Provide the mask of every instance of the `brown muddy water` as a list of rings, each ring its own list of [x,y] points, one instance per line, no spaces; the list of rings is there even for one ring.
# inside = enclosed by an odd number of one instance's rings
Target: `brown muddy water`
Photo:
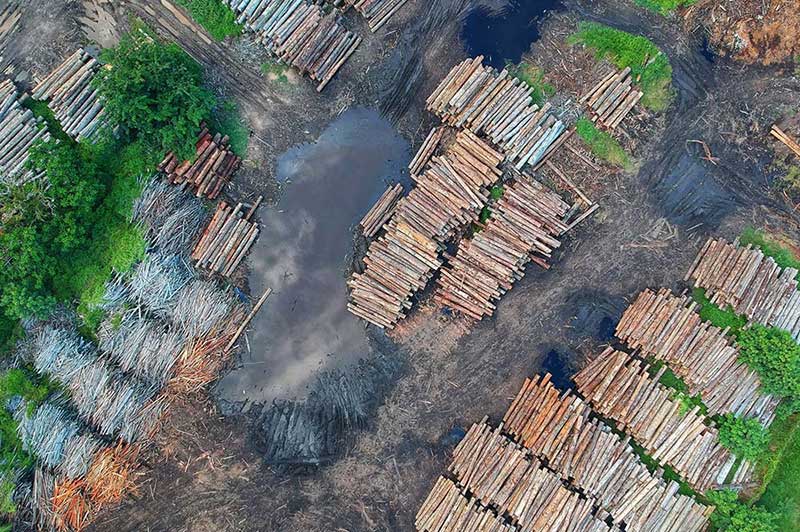
[[[353,232],[358,222],[391,182],[407,182],[407,165],[411,157],[409,144],[375,111],[356,107],[345,112],[326,128],[316,142],[291,148],[277,159],[276,176],[283,184],[282,195],[277,205],[261,209],[262,232],[250,255],[250,287],[252,295],[259,295],[269,286],[274,293],[254,320],[240,366],[223,378],[217,387],[217,395],[224,402],[242,405],[246,411],[253,403],[268,404],[277,399],[304,398],[319,372],[350,365],[368,355],[370,349],[364,324],[347,311],[346,276],[353,248]]]

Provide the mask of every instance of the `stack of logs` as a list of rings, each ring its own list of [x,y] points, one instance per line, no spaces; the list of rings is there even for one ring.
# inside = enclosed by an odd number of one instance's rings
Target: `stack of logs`
[[[226,202],[222,201],[218,205],[217,209],[209,224],[202,234],[191,255],[192,259],[196,261],[196,266],[222,275],[226,277],[230,277],[249,250],[259,233],[259,228],[257,223],[250,220],[258,205],[258,201],[244,214],[243,204],[239,203],[235,208],[231,208]]]
[[[406,0],[342,0],[347,7],[353,6],[366,20],[371,31],[375,32],[388,22],[393,15],[408,1]]]
[[[778,125],[773,125],[770,132],[772,136],[781,142],[788,148],[798,157],[800,157],[800,145],[796,141],[777,126]]]
[[[598,122],[611,129],[616,128],[640,100],[644,93],[632,85],[631,68],[627,67],[619,72],[613,71],[604,78],[585,95],[581,98],[580,103],[586,104],[594,122]]]
[[[48,104],[64,131],[71,137],[78,141],[91,138],[106,122],[104,110],[97,91],[92,85],[92,81],[101,65],[83,49],[78,49],[33,89],[32,98],[39,100],[48,100]]]
[[[442,118],[444,122],[456,127],[465,127],[477,134],[484,135],[505,152],[509,161],[514,163],[517,169],[521,169],[527,164],[534,165],[540,161],[549,148],[565,130],[564,124],[549,113],[549,103],[540,108],[533,102],[532,89],[529,85],[513,76],[505,69],[499,74],[495,69],[482,65],[483,55],[473,59],[468,59],[453,68],[427,100],[427,108]]]
[[[560,246],[560,241],[555,237],[563,233],[567,226],[562,220],[570,208],[559,196],[535,181],[522,178],[506,188],[484,228],[471,239],[462,241],[455,256],[446,256],[448,263],[437,282],[436,301],[476,320],[492,315],[495,309],[495,303],[515,282],[523,277],[526,264],[531,260],[546,269],[553,250]]]
[[[507,523],[490,509],[479,504],[477,500],[469,498],[461,492],[454,482],[443,477],[439,477],[436,483],[425,501],[416,516],[415,525],[416,529],[422,532],[514,532],[518,530],[517,526]]]
[[[5,48],[12,39],[14,34],[18,27],[18,23],[22,16],[22,12],[19,4],[16,0],[6,1],[0,12],[0,69],[4,69],[6,65],[3,56]]]
[[[10,80],[0,81],[0,184],[20,183],[41,176],[35,176],[33,172],[26,168],[29,148],[38,140],[47,141],[50,137],[41,119],[37,119],[32,112],[21,105],[20,95]]]
[[[229,146],[229,138],[218,133],[212,136],[204,125],[196,145],[196,159],[192,161],[182,161],[170,151],[159,166],[159,170],[165,173],[170,183],[191,187],[197,197],[205,197],[209,199],[216,199],[224,187],[230,180],[233,174],[240,167],[241,159],[233,153]]]
[[[366,238],[372,238],[384,225],[391,217],[394,212],[394,208],[402,196],[403,192],[403,188],[401,184],[397,184],[388,188],[364,217],[359,224]]]
[[[436,127],[432,129],[415,156],[409,164],[409,174],[415,178],[427,165],[440,144],[446,129],[445,127]]]
[[[282,60],[318,82],[317,91],[322,91],[363,40],[339,24],[338,16],[333,12],[326,14],[321,7],[303,0],[224,0],[238,16],[237,21],[256,34],[259,41],[273,54]]]
[[[469,132],[465,131],[459,133],[443,155],[433,158],[426,171],[414,178],[416,184],[409,194],[398,202],[391,218],[384,226],[385,234],[371,244],[365,259],[366,269],[363,274],[355,273],[348,283],[351,290],[351,300],[347,307],[352,313],[380,327],[392,328],[411,306],[410,297],[424,287],[441,264],[439,254],[444,245],[459,229],[477,221],[489,195],[488,188],[499,179],[502,156]]]
[[[644,354],[665,362],[687,385],[692,396],[699,394],[711,414],[725,414],[730,413],[743,417],[755,417],[767,428],[772,421],[780,399],[760,392],[761,381],[757,373],[747,365],[740,361],[738,348],[726,335],[726,331],[701,320],[694,303],[687,297],[676,297],[665,288],[656,294],[649,290],[642,292],[631,306],[627,309],[617,327],[617,336],[624,341],[633,349],[639,349]]]
[[[788,331],[795,340],[800,340],[800,294],[797,289],[797,269],[789,267],[781,269],[773,258],[765,256],[761,250],[750,246],[742,247],[736,241],[732,244],[720,239],[710,239],[703,247],[684,280],[692,279],[695,287],[705,288],[712,302],[724,308],[730,306],[735,313],[746,316],[749,320],[763,325],[777,327]]]
[[[651,378],[646,366],[626,353],[608,348],[574,377],[578,390],[599,413],[616,421],[620,429],[632,435],[654,459],[670,465],[700,492],[721,486],[737,463],[736,457],[719,443],[717,430],[705,424],[706,418],[699,413],[700,406],[695,406],[685,413],[681,401],[673,398],[673,391],[658,382],[667,368],[662,368]],[[747,484],[752,473],[752,465],[744,461],[734,475],[734,484]]]

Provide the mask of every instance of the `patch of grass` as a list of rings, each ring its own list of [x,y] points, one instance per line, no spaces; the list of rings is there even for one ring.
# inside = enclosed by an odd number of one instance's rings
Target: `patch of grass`
[[[687,384],[669,368],[667,367],[659,379],[659,383],[673,390],[672,399],[680,402],[679,414],[683,416],[696,407],[700,408],[698,412],[702,415],[708,414],[708,407],[703,403],[702,398],[699,394],[692,396]],[[666,364],[662,361],[651,358],[648,361],[648,372],[651,376],[655,376]]]
[[[479,220],[481,224],[485,224],[489,219],[491,216],[492,212],[488,207],[484,207],[481,211],[480,213]]]
[[[52,137],[65,141],[69,141],[70,137],[64,131],[46,101],[38,100],[31,98],[27,98],[21,105],[30,110],[37,117],[43,119],[44,125]]]
[[[800,431],[798,427],[800,416],[796,415],[783,420],[777,420],[770,429],[772,437],[766,462],[767,470],[763,471],[765,484],[764,490],[756,504],[761,507],[777,515],[777,530],[800,530],[800,465]]]
[[[241,158],[245,158],[250,138],[250,131],[242,122],[238,107],[236,103],[231,101],[226,101],[214,108],[210,121],[210,125],[213,130],[229,136],[231,149]]]
[[[503,196],[504,192],[504,187],[501,185],[496,185],[491,188],[490,192],[490,196],[492,200],[498,200]]]
[[[544,104],[547,99],[556,93],[556,88],[551,84],[544,81],[544,71],[540,68],[526,62],[522,62],[517,65],[509,62],[506,67],[510,74],[520,80],[526,83],[533,89],[531,94],[534,103],[540,106]]]
[[[648,38],[630,34],[595,22],[581,22],[576,33],[569,38],[570,44],[582,44],[595,50],[597,58],[607,58],[620,69],[630,67],[632,75],[644,94],[641,101],[644,106],[655,111],[664,111],[672,101],[674,93],[671,84],[673,71],[669,59]]]
[[[632,165],[629,157],[617,140],[607,133],[598,129],[592,121],[585,117],[581,117],[576,124],[576,131],[581,138],[596,156],[610,163],[624,168],[628,171]]]
[[[286,74],[288,67],[276,61],[269,61],[262,63],[260,68],[263,75],[271,79],[280,83],[288,83],[288,78]]]
[[[187,9],[191,15],[199,24],[205,28],[212,37],[218,41],[222,41],[229,36],[233,37],[238,36],[242,33],[242,26],[236,23],[235,13],[219,0],[176,0],[177,3]]]
[[[699,313],[702,320],[707,321],[716,326],[722,329],[729,327],[731,336],[738,337],[744,327],[747,323],[747,319],[744,316],[738,315],[730,308],[723,310],[709,300],[704,289],[700,288],[694,288],[692,292],[692,298],[699,306]]]
[[[640,6],[660,14],[663,15],[667,15],[681,7],[686,7],[695,4],[697,0],[635,0],[635,3]]]
[[[777,242],[766,234],[753,228],[746,228],[740,236],[739,241],[742,246],[751,245],[761,250],[765,255],[774,259],[777,265],[783,268],[791,267],[800,270],[800,260],[796,257],[792,251],[782,246]],[[796,277],[800,280],[800,271]]]

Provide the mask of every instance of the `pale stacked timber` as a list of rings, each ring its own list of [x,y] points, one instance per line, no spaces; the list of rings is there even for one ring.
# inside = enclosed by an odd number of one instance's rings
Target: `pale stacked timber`
[[[699,405],[684,413],[679,399],[673,399],[673,391],[657,382],[667,367],[663,368],[652,378],[643,364],[626,353],[608,348],[574,378],[579,391],[598,413],[616,421],[620,430],[630,434],[656,460],[670,465],[697,490],[702,492],[723,485],[729,473],[736,464],[736,457],[720,444],[716,429],[705,424],[706,418],[699,413]]]
[[[375,32],[388,22],[393,15],[408,1],[406,0],[346,0],[346,2],[354,7],[366,20],[372,32]]]
[[[684,280],[692,279],[694,286],[706,289],[712,302],[724,308],[729,306],[738,314],[745,315],[750,321],[769,326],[773,326],[789,331],[795,340],[800,339],[800,294],[797,289],[797,269],[779,267],[771,257],[765,256],[761,250],[750,246],[742,247],[736,241],[732,244],[720,239],[709,239],[701,251]]]
[[[507,532],[518,531],[519,528],[506,522],[491,510],[479,504],[476,500],[467,498],[452,481],[440,476],[416,516],[415,527],[420,532]]]
[[[493,68],[482,65],[483,55],[472,59],[468,59],[455,67],[450,72],[427,100],[427,108],[442,118],[444,122],[454,127],[467,128],[477,134],[489,139],[503,150],[510,162],[514,163],[517,169],[521,169],[527,164],[535,165],[565,130],[564,123],[549,113],[550,103],[540,107],[533,103],[532,88],[524,82],[513,76],[505,69],[499,73]]]
[[[598,122],[611,129],[616,128],[645,94],[634,86],[630,66],[619,72],[613,71],[604,78],[586,94],[582,98],[580,102],[588,107],[593,121]]]
[[[68,135],[78,141],[89,139],[108,122],[97,89],[92,86],[92,81],[100,66],[97,60],[80,48],[52,72],[34,88],[32,95],[34,99],[48,101],[48,105],[63,129]]]
[[[796,156],[800,157],[800,145],[791,137],[783,131],[776,125],[773,125],[770,131],[771,135],[788,147]]]
[[[561,393],[552,384],[548,375],[527,380],[504,417],[503,428],[558,474],[564,480],[568,480],[583,492],[599,501],[603,509],[609,512],[615,523],[625,523],[628,531],[653,530],[682,532],[705,530],[711,509],[696,503],[693,498],[677,494],[680,485],[674,482],[665,482],[660,475],[652,475],[629,444],[630,436],[623,439],[602,422],[590,418],[591,410],[587,404],[570,392]]]
[[[256,206],[244,213],[244,205],[240,202],[234,209],[223,201],[218,204],[217,210],[201,236],[191,255],[192,259],[196,261],[196,266],[227,277],[231,276],[251,247],[259,233],[258,223],[250,221]]]
[[[687,385],[692,396],[699,394],[711,414],[724,414],[731,413],[739,416],[757,418],[766,428],[772,422],[780,399],[760,392],[761,381],[756,372],[739,360],[738,348],[721,329],[701,320],[696,310],[697,305],[687,297],[676,297],[665,288],[656,293],[646,290],[641,293],[633,304],[627,309],[617,327],[617,336],[631,347],[666,363]]]
[[[304,0],[223,0],[238,15],[237,21],[256,34],[258,40],[273,54],[289,65],[318,82],[317,91],[322,91],[363,40],[341,25],[335,12],[325,13],[321,7]]]
[[[485,227],[471,239],[461,241],[455,256],[447,255],[448,263],[438,280],[435,301],[474,319],[479,320],[494,313],[497,300],[524,276],[525,266],[532,261],[545,268],[549,267],[547,261],[560,243],[556,236],[561,235],[568,227],[562,220],[571,207],[556,194],[533,180],[528,181],[523,178],[506,187],[503,195],[494,206],[492,214]]]
[[[206,127],[203,127],[196,145],[196,159],[192,161],[182,161],[170,151],[159,166],[159,170],[165,173],[170,183],[190,186],[197,197],[205,197],[209,199],[216,199],[225,185],[230,182],[232,176],[240,166],[241,160],[230,148],[228,135],[223,136],[218,133],[212,136]]]
[[[399,183],[388,188],[364,217],[359,224],[363,231],[364,236],[368,238],[372,238],[392,216],[395,206],[402,196],[403,192],[403,186]]]
[[[412,306],[411,297],[426,286],[433,274],[441,265],[440,252],[446,242],[460,229],[478,220],[482,209],[488,201],[490,187],[499,180],[501,173],[499,166],[502,156],[468,131],[461,131],[442,156],[433,158],[425,172],[414,178],[416,184],[409,194],[398,202],[391,218],[385,225],[385,234],[371,243],[365,259],[366,269],[363,274],[355,273],[348,282],[351,292],[350,311],[369,322],[384,328],[393,328]]]
[[[36,118],[32,112],[21,105],[21,96],[13,83],[9,80],[0,82],[0,184],[10,184],[21,183],[42,176],[26,168],[25,164],[28,160],[29,148],[36,142],[49,140],[50,136],[42,120]]]
[[[438,147],[445,132],[445,127],[435,127],[430,132],[409,165],[409,171],[411,176],[417,176],[425,168]]]

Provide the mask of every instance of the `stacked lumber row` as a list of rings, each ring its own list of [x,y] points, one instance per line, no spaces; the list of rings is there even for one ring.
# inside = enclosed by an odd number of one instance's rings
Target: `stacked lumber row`
[[[616,523],[626,523],[626,530],[692,531],[704,531],[711,509],[696,503],[692,498],[678,494],[679,485],[674,482],[667,483],[658,475],[652,475],[629,444],[629,437],[623,440],[601,421],[590,418],[591,410],[587,404],[570,392],[560,393],[552,384],[548,375],[527,380],[504,417],[504,428],[563,479],[571,482],[584,493],[598,500]]]
[[[363,218],[359,224],[366,238],[372,238],[392,216],[395,206],[402,196],[403,192],[403,186],[399,183],[388,188]]]
[[[460,489],[450,480],[440,476],[416,516],[415,525],[416,529],[422,532],[511,532],[520,530],[515,526],[506,522],[485,506],[481,506],[477,500],[469,498],[461,493]]]
[[[762,251],[749,246],[741,247],[736,240],[733,244],[721,239],[710,239],[704,246],[684,279],[691,279],[696,287],[704,288],[708,293],[712,302],[724,308],[729,306],[738,314],[744,315],[753,322],[776,327],[789,331],[795,340],[800,340],[800,294],[797,289],[798,282],[796,278],[798,270],[788,267],[783,269],[770,257],[765,256]]]
[[[560,241],[555,237],[563,233],[567,227],[562,220],[571,207],[556,194],[533,180],[520,179],[506,188],[484,228],[471,239],[462,241],[455,256],[447,256],[448,262],[437,282],[436,302],[477,320],[492,315],[496,307],[495,303],[515,282],[523,277],[526,264],[531,260],[546,269],[553,250],[560,246]]]
[[[654,377],[650,376],[645,366],[625,353],[608,348],[574,378],[579,391],[597,412],[616,421],[620,429],[630,434],[656,460],[670,465],[697,490],[702,492],[722,485],[736,463],[736,458],[719,441],[717,429],[705,425],[706,418],[698,412],[700,407],[696,406],[684,414],[680,400],[674,399],[672,391],[658,382],[666,367],[662,368]]]
[[[761,381],[757,373],[738,359],[738,349],[721,329],[701,320],[696,310],[696,304],[687,297],[676,297],[666,288],[656,293],[646,289],[625,312],[617,327],[617,336],[634,349],[639,349],[645,354],[666,362],[675,373],[685,381],[692,395],[700,394],[711,414],[724,414],[731,413],[739,416],[756,418],[766,427],[772,422],[780,399],[760,392]]]
[[[101,64],[80,47],[34,88],[32,96],[35,100],[48,100],[48,105],[66,133],[78,141],[91,138],[107,122],[97,89],[92,86],[92,81]]]
[[[550,105],[546,104],[541,108],[533,103],[532,88],[512,75],[506,70],[499,72],[482,64],[483,55],[472,59],[468,59],[453,68],[427,100],[427,108],[442,118],[445,123],[459,128],[464,127],[489,139],[504,151],[509,161],[515,164],[517,169],[521,169],[527,164],[535,165],[564,131],[565,125],[549,113]]]
[[[800,157],[800,144],[782,130],[776,125],[773,125],[770,132],[772,136],[781,142],[791,150],[796,156]]]
[[[481,210],[488,200],[488,188],[500,178],[499,165],[503,157],[468,131],[457,134],[455,141],[442,156],[434,158],[425,172],[415,178],[416,185],[409,194],[398,202],[392,217],[385,225],[386,234],[371,243],[365,259],[366,269],[363,274],[355,273],[348,282],[351,292],[348,310],[369,322],[384,328],[392,328],[411,307],[411,297],[426,286],[433,274],[441,265],[440,252],[447,240],[460,228],[478,220]]]
[[[318,82],[317,91],[322,91],[363,40],[339,24],[338,16],[333,12],[326,14],[322,8],[304,0],[223,0],[238,15],[237,21],[256,34],[259,41],[273,54]]]
[[[408,1],[406,0],[344,0],[348,6],[353,6],[366,20],[371,31],[375,32],[388,22],[393,15]]]
[[[422,145],[409,165],[409,171],[411,176],[417,176],[423,170],[430,160],[440,143],[445,131],[445,127],[434,127],[429,133]]]
[[[223,188],[230,181],[233,174],[240,167],[241,159],[233,153],[229,146],[229,137],[218,134],[212,135],[204,125],[196,145],[196,157],[194,161],[181,161],[174,153],[169,152],[158,168],[165,173],[170,183],[190,186],[197,197],[205,197],[209,199],[216,199]]]
[[[247,213],[243,213],[243,204],[239,203],[234,209],[223,201],[219,203],[216,211],[191,254],[191,258],[196,261],[196,266],[228,277],[233,273],[249,250],[259,233],[258,223],[250,221],[253,211],[252,207]]]
[[[587,105],[593,120],[602,124],[611,129],[616,128],[645,94],[634,86],[630,67],[619,72],[613,71],[604,78],[585,95],[581,98],[580,103]]]
[[[28,157],[28,150],[37,140],[48,141],[50,136],[43,124],[41,119],[37,119],[32,112],[21,105],[21,98],[14,84],[10,80],[0,81],[0,184],[8,184],[24,182],[39,176],[35,176],[33,172],[25,167]]]
[[[5,3],[0,10],[0,67],[4,67],[5,63],[3,59],[3,54],[6,47],[11,40],[13,35],[18,27],[18,23],[22,16],[22,12],[18,2],[13,0]]]

